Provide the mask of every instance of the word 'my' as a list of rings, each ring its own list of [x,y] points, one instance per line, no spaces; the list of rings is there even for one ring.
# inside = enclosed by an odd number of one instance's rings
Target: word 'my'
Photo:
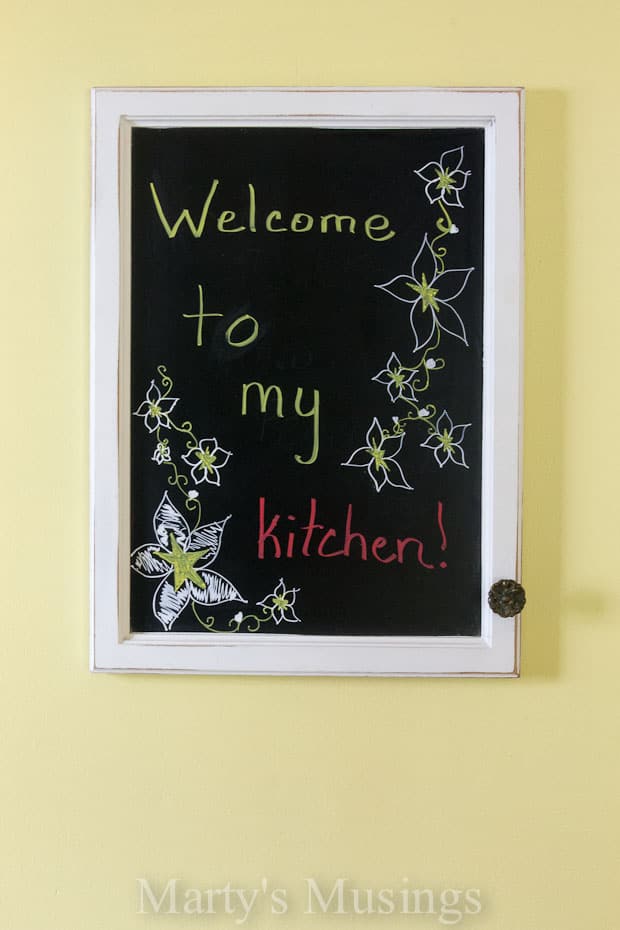
[[[313,444],[311,456],[305,460],[298,453],[294,457],[297,464],[308,465],[313,464],[317,459],[319,451],[319,418],[320,394],[317,389],[313,389],[313,402],[311,408],[304,411],[301,406],[304,391],[303,387],[297,387],[294,403],[294,412],[302,418],[313,417]],[[277,385],[270,385],[266,388],[259,382],[243,383],[242,394],[241,411],[242,417],[248,414],[248,395],[250,388],[255,388],[259,399],[260,411],[264,415],[267,411],[267,405],[272,391],[276,401],[275,409],[277,418],[283,418],[283,398],[282,389]]]
[[[358,227],[358,220],[353,214],[325,213],[316,217],[308,213],[296,212],[286,221],[281,211],[276,208],[262,214],[257,210],[256,190],[252,183],[247,183],[248,195],[247,214],[241,219],[234,210],[225,209],[216,214],[215,229],[218,233],[236,234],[245,232],[256,233],[259,221],[268,233],[309,233],[314,229],[324,235],[330,232],[356,234]],[[157,214],[168,238],[174,238],[185,222],[193,237],[200,238],[205,234],[212,204],[220,182],[214,178],[203,203],[199,219],[193,218],[188,207],[183,207],[176,220],[171,222],[166,216],[154,183],[150,182],[150,190]],[[390,228],[390,220],[384,214],[371,214],[359,222],[367,239],[378,242],[388,240],[396,235]]]

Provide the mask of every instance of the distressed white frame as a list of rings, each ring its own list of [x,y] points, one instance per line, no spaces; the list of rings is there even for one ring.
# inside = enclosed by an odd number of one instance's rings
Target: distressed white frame
[[[502,578],[520,579],[522,346],[523,92],[519,89],[263,89],[94,89],[92,95],[91,434],[91,670],[222,674],[517,677],[519,672],[520,618],[506,620],[493,615],[486,602],[491,583]],[[485,130],[484,337],[481,635],[436,637],[326,636],[265,634],[131,633],[129,627],[129,407],[130,285],[129,248],[129,147],[131,126],[186,126],[224,126],[231,125],[371,128],[376,127],[481,127]]]

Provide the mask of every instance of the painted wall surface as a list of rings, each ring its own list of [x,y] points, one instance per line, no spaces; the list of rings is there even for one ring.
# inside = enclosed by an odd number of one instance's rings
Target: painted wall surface
[[[618,260],[620,130],[617,115],[619,10],[613,0],[431,3],[396,0],[290,0],[72,3],[33,1],[4,4],[1,42],[2,138],[0,157],[2,340],[2,575],[0,827],[0,927],[10,930],[131,930],[143,927],[240,927],[243,912],[225,913],[225,896],[216,896],[217,915],[140,912],[139,877],[159,893],[170,879],[179,878],[179,911],[188,887],[260,889],[246,925],[258,928],[471,926],[483,930],[576,930],[617,927],[619,642],[617,569],[618,483]],[[527,92],[527,260],[524,580],[528,591],[522,680],[297,680],[90,675],[88,667],[88,499],[89,88],[94,85],[525,85]],[[325,892],[341,876],[359,888],[430,888],[435,894],[435,915],[305,915],[309,877]],[[438,906],[443,889],[480,889],[481,913],[462,916],[464,897],[452,913]],[[288,890],[288,914],[271,914],[267,897],[274,886]]]

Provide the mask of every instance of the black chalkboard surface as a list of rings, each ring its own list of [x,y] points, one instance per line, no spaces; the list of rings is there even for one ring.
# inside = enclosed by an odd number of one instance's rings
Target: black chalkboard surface
[[[131,129],[131,630],[358,636],[480,635],[484,142],[484,129],[339,129],[341,128],[201,127]]]

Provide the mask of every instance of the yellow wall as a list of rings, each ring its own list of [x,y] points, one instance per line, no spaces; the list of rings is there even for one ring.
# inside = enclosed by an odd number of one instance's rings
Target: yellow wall
[[[264,876],[289,890],[289,916],[250,915],[246,926],[262,929],[358,926],[441,927],[437,917],[303,916],[303,879],[348,877],[359,885],[396,886],[407,875],[413,887],[481,888],[483,911],[460,925],[497,930],[613,930],[618,924],[615,882],[618,863],[618,496],[620,299],[616,282],[619,232],[618,4],[611,0],[468,1],[372,0],[105,1],[4,0],[1,39],[0,239],[2,314],[2,584],[0,802],[0,927],[4,930],[131,930],[147,926],[235,928],[232,917],[139,916],[136,877],[214,888],[229,880],[248,889]],[[527,89],[527,280],[524,577],[530,601],[524,620],[523,678],[519,681],[210,679],[198,677],[94,676],[88,673],[88,440],[89,88],[93,85],[210,85],[525,85]]]

